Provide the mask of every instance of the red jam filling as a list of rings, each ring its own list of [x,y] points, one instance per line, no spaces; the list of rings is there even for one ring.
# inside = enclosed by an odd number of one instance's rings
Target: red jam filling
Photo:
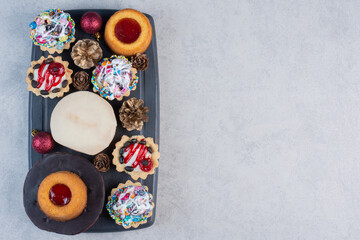
[[[56,77],[61,76],[63,76],[65,74],[65,70],[64,66],[60,63],[56,62],[51,62],[49,65],[48,69],[50,74]]]
[[[115,35],[121,42],[129,44],[135,42],[138,38],[141,32],[141,27],[137,21],[133,19],[129,18],[123,18],[116,24],[115,29]]]
[[[139,166],[142,171],[147,172],[151,170],[152,169],[152,165],[153,165],[151,160],[149,159],[145,159],[139,162]]]
[[[128,152],[127,156],[124,159],[124,163],[126,164],[134,155],[138,150],[137,158],[136,156],[136,158],[132,165],[133,168],[136,168],[139,164],[140,169],[145,172],[147,172],[151,170],[153,165],[151,160],[150,157],[146,157],[146,155],[148,152],[147,146],[146,145],[138,144],[133,144],[135,143],[131,144],[126,148],[125,147],[125,152]]]
[[[56,184],[50,189],[49,193],[49,197],[52,203],[59,206],[64,206],[70,202],[71,198],[71,190],[66,185],[62,184]]]
[[[47,64],[43,62],[40,67],[38,71],[38,75],[37,84],[38,82],[37,88],[40,88],[45,81],[45,89],[46,91],[50,91],[52,87],[54,87],[60,84],[61,80],[65,73],[65,69],[63,65],[61,63],[51,62],[46,70],[45,69],[45,68]]]

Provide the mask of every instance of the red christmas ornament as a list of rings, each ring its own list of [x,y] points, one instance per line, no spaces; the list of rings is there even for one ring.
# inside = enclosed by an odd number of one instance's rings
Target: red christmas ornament
[[[32,133],[33,138],[32,141],[32,148],[37,152],[41,154],[44,154],[50,152],[53,148],[55,143],[51,135],[51,134],[42,131],[40,132],[33,130]]]
[[[87,12],[82,16],[80,24],[81,26],[81,27],[86,33],[93,34],[97,33],[101,28],[102,26],[102,19],[100,15],[98,13],[94,12]]]

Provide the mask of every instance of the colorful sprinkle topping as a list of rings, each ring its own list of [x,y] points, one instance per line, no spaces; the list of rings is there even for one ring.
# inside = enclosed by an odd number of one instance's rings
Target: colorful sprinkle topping
[[[51,48],[63,49],[64,45],[70,41],[71,41],[75,34],[75,22],[68,13],[66,13],[59,9],[50,9],[45,11],[36,17],[34,21],[29,24],[30,30],[30,36],[35,44]]]
[[[135,88],[138,82],[138,76],[133,80],[133,74],[131,70],[132,66],[131,62],[123,56],[114,55],[109,58],[104,58],[99,64],[93,72],[92,78],[92,82],[96,91],[98,91],[101,96],[112,101],[114,98],[118,98],[124,95],[127,91],[132,90]]]
[[[153,209],[153,205],[152,195],[148,192],[144,186],[133,186],[131,185],[117,190],[111,197],[109,201],[106,205],[106,209],[107,209],[111,217],[115,220],[117,224],[121,224],[125,227],[130,225],[133,223],[142,222],[146,220]]]

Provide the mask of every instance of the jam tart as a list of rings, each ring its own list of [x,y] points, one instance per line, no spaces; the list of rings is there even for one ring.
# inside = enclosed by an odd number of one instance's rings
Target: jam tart
[[[125,172],[131,176],[135,181],[139,178],[146,179],[148,175],[154,174],[155,170],[159,164],[158,160],[161,154],[158,151],[158,145],[154,143],[153,138],[146,138],[140,135],[129,137],[124,134],[120,141],[115,144],[115,148],[113,152],[113,164],[115,165],[118,172]]]
[[[73,72],[72,70],[68,68],[69,63],[67,61],[63,61],[60,56],[54,57],[50,56],[46,58],[42,56],[39,60],[31,62],[31,67],[27,70],[27,74],[26,81],[28,84],[28,90],[33,92],[37,96],[48,97],[52,99],[56,97],[63,97],[64,93],[70,90],[69,86],[72,82],[71,76]]]
[[[107,22],[105,28],[104,38],[107,44],[111,50],[117,54],[127,56],[135,55],[137,53],[142,53],[146,51],[151,42],[153,33],[151,25],[149,19],[145,15],[138,11],[133,9],[123,9],[113,14]]]
[[[57,221],[68,221],[77,217],[81,214],[86,206],[87,202],[87,187],[78,175],[68,171],[58,171],[60,172],[55,172],[49,175],[43,179],[39,187],[37,195],[37,200],[41,210],[46,215],[50,218]]]

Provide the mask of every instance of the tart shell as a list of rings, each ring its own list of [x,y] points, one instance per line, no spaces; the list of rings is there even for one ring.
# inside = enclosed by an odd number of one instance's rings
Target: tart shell
[[[32,92],[37,96],[41,96],[45,98],[49,98],[48,97],[52,99],[56,97],[61,97],[65,94],[64,93],[69,91],[70,89],[69,85],[73,82],[71,76],[73,72],[72,70],[68,68],[69,64],[69,62],[65,61],[64,62],[60,56],[54,57],[50,56],[46,58],[42,56],[39,60],[31,62],[31,66],[27,71],[26,81],[28,84],[28,90]],[[42,64],[44,60],[48,59],[49,58],[53,58],[55,62],[61,63],[64,66],[65,70],[65,78],[68,82],[67,86],[65,88],[61,87],[59,92],[55,93],[51,92],[50,91],[48,95],[44,95],[40,94],[40,89],[32,87],[31,82],[32,81],[29,77],[29,73],[34,73],[34,69],[33,67],[37,64]]]
[[[123,135],[120,141],[115,144],[115,148],[112,153],[113,157],[112,163],[116,166],[116,170],[119,172],[125,172],[131,176],[134,180],[135,180],[139,179],[137,178],[146,179],[148,175],[151,175],[155,173],[155,167],[156,169],[159,165],[159,164],[158,160],[160,156],[160,154],[158,151],[158,145],[154,143],[153,138],[148,137],[148,139],[141,135],[138,135],[130,137]],[[151,148],[153,151],[151,155],[151,160],[153,164],[152,169],[148,172],[139,171],[135,171],[129,172],[125,170],[125,164],[121,164],[120,161],[120,154],[119,152],[126,142],[135,138],[139,141],[145,138],[146,140],[146,146]]]

